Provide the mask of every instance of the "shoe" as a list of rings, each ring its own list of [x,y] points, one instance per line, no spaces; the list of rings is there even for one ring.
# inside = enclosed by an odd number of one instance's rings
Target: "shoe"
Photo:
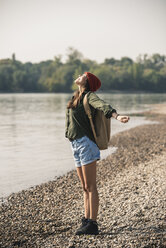
[[[85,226],[88,222],[89,219],[84,217],[83,217],[81,221],[82,221],[82,226]]]
[[[83,227],[87,224],[89,219],[84,217],[81,219],[82,223],[82,224],[79,229]]]
[[[96,235],[99,234],[98,227],[98,226],[97,222],[92,220],[93,219],[88,219],[88,223],[84,226],[78,229],[75,234],[77,235],[86,234],[92,234]]]

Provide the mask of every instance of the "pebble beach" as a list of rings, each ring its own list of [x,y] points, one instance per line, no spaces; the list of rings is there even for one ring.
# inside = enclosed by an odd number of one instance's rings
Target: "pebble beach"
[[[75,232],[81,223],[80,219],[84,216],[83,197],[83,191],[79,179],[75,170],[69,172],[64,176],[58,177],[54,180],[10,195],[0,206],[0,247],[5,248],[26,247],[31,248],[36,247],[47,248],[52,247],[71,248],[94,247],[137,248],[166,247],[166,104],[158,104],[151,110],[141,113],[137,113],[137,115],[144,116],[149,120],[158,121],[158,124],[143,125],[115,134],[110,141],[110,146],[118,147],[117,151],[105,159],[97,162],[97,185],[99,196],[99,210],[97,219],[99,230],[99,235],[86,235],[76,236]]]

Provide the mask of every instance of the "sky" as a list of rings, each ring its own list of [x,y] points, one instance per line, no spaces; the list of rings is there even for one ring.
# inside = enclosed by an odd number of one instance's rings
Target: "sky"
[[[0,0],[0,59],[11,58],[14,52],[16,56],[16,59],[22,62],[29,62],[36,63],[47,60],[53,60],[55,56],[62,55],[62,61],[65,62],[67,58],[68,48],[72,47],[82,53],[84,57],[102,63],[107,58],[112,58],[119,59],[125,56],[132,58],[134,60],[140,55],[147,54],[151,55],[155,53],[166,55],[166,0]]]

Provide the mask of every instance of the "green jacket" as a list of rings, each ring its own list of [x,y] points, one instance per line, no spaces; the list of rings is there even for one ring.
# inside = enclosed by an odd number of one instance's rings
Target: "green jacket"
[[[85,135],[89,137],[92,141],[96,143],[95,140],[90,123],[89,119],[85,112],[83,104],[83,99],[85,95],[89,91],[84,91],[81,97],[80,102],[76,108],[71,109],[66,109],[66,114],[65,133],[65,137],[69,139],[71,141],[82,137]],[[91,92],[88,96],[88,102],[90,106],[92,113],[92,118],[94,117],[95,113],[95,109],[98,109],[103,111],[106,118],[111,118],[113,112],[116,112],[116,109],[114,109],[107,103],[103,100],[98,97],[94,92]]]

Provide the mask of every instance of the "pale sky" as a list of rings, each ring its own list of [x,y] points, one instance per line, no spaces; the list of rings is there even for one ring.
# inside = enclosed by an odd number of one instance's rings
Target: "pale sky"
[[[62,55],[62,61],[66,61],[67,48],[71,46],[81,52],[85,58],[95,60],[100,63],[106,58],[112,58],[119,59],[125,55],[135,60],[138,55],[146,53],[150,55],[154,53],[166,54],[166,0],[0,0],[0,59],[5,58],[11,58],[13,52],[16,54],[16,59],[25,62],[38,62],[50,59],[53,60],[55,56]]]

